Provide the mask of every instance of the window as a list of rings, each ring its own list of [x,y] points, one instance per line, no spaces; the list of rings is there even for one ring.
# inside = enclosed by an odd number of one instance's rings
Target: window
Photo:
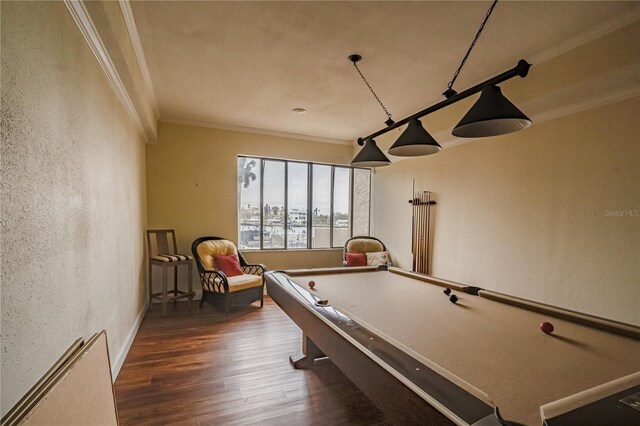
[[[275,159],[246,157],[240,156],[237,163],[238,167],[237,183],[238,191],[239,249],[297,249],[342,247],[348,238],[354,235],[369,235],[370,173],[368,169]]]
[[[343,189],[346,188],[351,188],[351,169],[342,167],[333,167],[334,178],[333,193],[331,220],[333,226],[332,235],[333,246],[343,246],[346,241],[351,235],[351,192]]]
[[[286,163],[282,161],[265,160],[262,164],[263,169],[262,206],[262,242],[263,248],[285,248],[284,238],[285,238],[284,226],[285,222],[285,169]]]
[[[316,248],[331,247],[330,221],[331,207],[331,178],[332,166],[312,164],[312,244],[312,248]]]
[[[308,248],[308,242],[307,226],[308,220],[308,195],[309,167],[307,163],[286,162],[288,171],[287,178],[287,193],[288,197],[287,214],[288,221],[287,248]]]

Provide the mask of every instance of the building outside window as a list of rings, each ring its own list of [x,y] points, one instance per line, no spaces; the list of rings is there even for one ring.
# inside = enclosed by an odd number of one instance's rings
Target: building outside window
[[[370,186],[370,170],[361,168],[276,159],[238,156],[238,193],[239,249],[301,249],[342,247],[350,236],[369,234]]]

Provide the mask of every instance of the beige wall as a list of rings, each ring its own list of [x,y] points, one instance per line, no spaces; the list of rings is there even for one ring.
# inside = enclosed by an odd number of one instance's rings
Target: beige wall
[[[107,330],[112,361],[120,354],[145,303],[142,235],[146,225],[144,145],[73,20],[62,2],[5,2],[1,4],[2,185],[2,216],[1,409],[3,415],[79,336],[87,337],[103,328]]]
[[[432,274],[437,276],[640,325],[640,167],[640,98],[632,98],[542,122],[535,122],[531,128],[514,134],[474,141],[444,150],[436,155],[405,160],[377,170],[374,176],[373,223],[374,234],[385,242],[392,254],[394,262],[405,268],[411,268],[411,208],[407,201],[411,196],[413,178],[417,189],[434,191],[438,204],[434,208]],[[563,102],[573,93],[564,89],[573,85],[577,88],[630,69],[639,70],[640,54],[636,47],[640,37],[640,24],[633,24],[535,67],[526,80],[515,79],[505,84],[507,96],[519,105],[540,106],[545,95]],[[457,105],[452,110],[446,109],[424,121],[438,131],[454,125],[464,112],[464,107]],[[381,138],[383,148],[393,142],[390,137]],[[553,109],[556,105],[547,103],[545,109]]]
[[[313,142],[266,135],[160,122],[158,129],[158,144],[147,145],[148,220],[149,228],[176,228],[180,250],[189,254],[191,242],[198,237],[208,235],[221,236],[237,242],[238,233],[236,180],[237,176],[236,158],[239,154],[344,164],[351,162],[352,146]],[[249,261],[266,264],[269,269],[336,266],[341,264],[341,250],[314,250],[308,251],[245,252]],[[154,285],[160,284],[157,276]]]

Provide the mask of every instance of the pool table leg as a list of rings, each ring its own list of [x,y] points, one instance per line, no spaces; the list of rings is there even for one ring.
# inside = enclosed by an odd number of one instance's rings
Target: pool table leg
[[[289,358],[292,365],[297,369],[302,369],[312,367],[315,360],[321,358],[326,358],[326,356],[317,346],[307,335],[303,333],[302,340],[302,351],[290,356]]]

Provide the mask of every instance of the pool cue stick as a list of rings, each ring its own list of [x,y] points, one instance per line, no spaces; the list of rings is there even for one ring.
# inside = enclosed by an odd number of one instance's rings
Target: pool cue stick
[[[425,207],[425,196],[424,191],[420,195],[420,203],[421,209],[420,220],[421,224],[420,233],[420,255],[419,272],[424,274],[424,245],[425,223],[425,215],[426,211]]]
[[[416,256],[415,225],[416,204],[415,189],[415,179],[412,179],[412,226],[411,230],[412,234],[412,270],[415,271],[416,269]]]
[[[422,240],[421,238],[423,230],[422,229],[423,224],[422,217],[423,210],[422,201],[422,193],[418,194],[419,216],[419,228],[417,238],[418,238],[419,254],[418,262],[417,267],[417,272],[421,272],[422,266],[421,264],[422,260]]]
[[[418,196],[420,201],[417,203],[420,207],[419,219],[420,223],[420,230],[418,233],[418,245],[420,248],[420,256],[418,259],[418,272],[422,273],[422,258],[424,255],[424,246],[422,236],[424,233],[424,221],[422,217],[424,216],[424,203],[422,191]]]
[[[432,193],[428,192],[427,197],[427,221],[426,244],[426,252],[425,273],[429,275],[429,266],[430,248],[429,244],[430,238],[430,220],[431,198],[431,194]]]
[[[429,258],[429,240],[427,239],[429,234],[429,192],[425,190],[424,197],[424,258],[422,261],[422,273],[425,274],[427,273],[427,261]]]
[[[415,246],[415,253],[414,260],[415,264],[414,271],[418,273],[419,263],[419,229],[420,225],[419,208],[419,195],[416,191],[414,194],[414,212],[415,228],[414,232]]]
[[[416,218],[417,222],[416,237],[417,252],[416,267],[416,272],[420,272],[420,265],[422,248],[421,244],[420,237],[422,230],[422,222],[421,217],[422,211],[421,200],[421,196],[420,192],[416,192],[417,213]]]
[[[426,221],[425,243],[425,254],[426,252],[425,259],[425,273],[428,274],[428,269],[429,247],[429,242],[428,244],[429,236],[429,221],[430,207],[429,203],[430,199],[430,195],[427,191],[426,198],[426,207],[425,205],[426,213],[426,218],[425,223]]]
[[[432,206],[436,204],[435,198],[433,193],[429,191],[429,215],[428,219],[429,225],[429,230],[427,242],[429,249],[429,253],[427,266],[428,274],[432,274],[433,260],[433,252],[432,247],[433,249],[432,238],[433,232],[431,232],[432,226],[431,214],[431,210]]]
[[[420,272],[420,229],[422,225],[420,222],[420,194],[416,191],[416,237],[415,235],[416,241],[416,272]]]
[[[428,274],[428,269],[429,247],[429,230],[430,198],[430,192],[425,190],[425,242],[424,240],[425,253],[423,263],[424,263],[423,268],[423,273]]]
[[[425,191],[424,196],[424,219],[425,223],[423,235],[423,243],[424,251],[423,258],[422,273],[427,273],[427,269],[426,267],[428,256],[428,243],[427,239],[428,233],[428,211],[429,213],[428,206],[429,208],[428,201],[428,193],[429,192]]]
[[[413,219],[414,223],[413,232],[413,236],[412,236],[414,244],[413,263],[413,268],[414,272],[417,272],[418,252],[418,240],[417,240],[419,220],[418,213],[418,200],[417,195],[414,191],[413,200]]]
[[[416,268],[416,272],[420,272],[420,254],[421,246],[420,242],[421,224],[421,206],[420,204],[421,200],[420,195],[418,192],[416,195],[416,200],[418,208],[417,213],[417,224],[416,237],[417,251]]]

